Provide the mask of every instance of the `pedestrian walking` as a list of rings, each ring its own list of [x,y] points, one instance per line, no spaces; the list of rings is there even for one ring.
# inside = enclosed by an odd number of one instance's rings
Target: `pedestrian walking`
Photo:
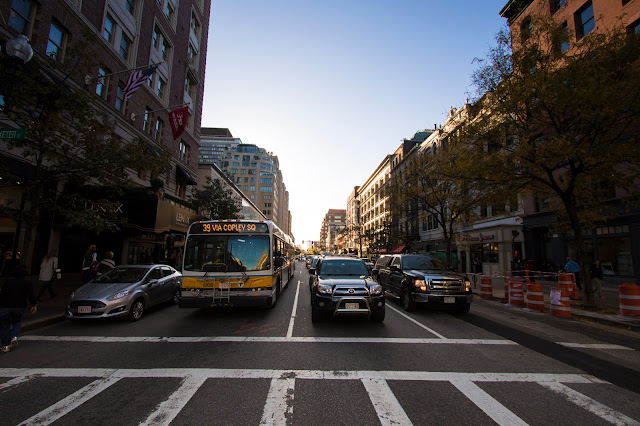
[[[56,275],[56,270],[58,267],[58,250],[54,249],[49,251],[45,257],[44,257],[40,266],[39,279],[40,286],[37,298],[39,303],[44,293],[47,289],[50,297],[52,300],[56,295],[53,289],[53,282]]]
[[[103,274],[111,269],[115,267],[115,261],[113,260],[114,254],[112,251],[107,251],[105,254],[105,258],[102,259],[99,263],[96,270],[96,275],[99,276]]]
[[[82,275],[83,283],[86,283],[94,278],[95,278],[95,270],[98,264],[97,259],[97,249],[96,245],[90,245],[87,249],[84,255],[82,267]]]
[[[605,299],[601,292],[603,284],[603,272],[600,260],[596,260],[591,270],[591,274],[593,287],[593,293],[597,294],[600,299]]]
[[[29,272],[25,264],[20,263],[11,270],[8,277],[5,281],[0,292],[0,351],[4,352],[8,352],[18,346],[18,338],[22,324],[22,318],[28,303],[31,305],[31,314],[35,314],[37,307],[37,301],[34,293],[32,281],[25,278]]]
[[[576,282],[576,285],[580,291],[582,291],[582,287],[579,273],[581,269],[578,263],[574,261],[569,257],[566,258],[566,263],[564,267],[564,271],[574,273],[575,278]]]

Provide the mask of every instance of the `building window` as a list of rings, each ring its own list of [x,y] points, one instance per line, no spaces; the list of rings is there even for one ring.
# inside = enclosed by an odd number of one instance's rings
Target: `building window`
[[[576,33],[578,40],[585,36],[595,28],[595,20],[593,6],[591,1],[589,1],[580,9],[575,13]]]
[[[566,0],[551,0],[551,10],[552,14],[556,12],[562,7],[563,7],[566,2]]]
[[[170,51],[170,47],[167,43],[166,40],[163,39],[162,45],[161,48],[161,53],[162,57],[165,62],[168,61],[168,56]]]
[[[52,23],[50,27],[49,36],[46,51],[46,55],[53,59],[61,61],[63,60],[63,43],[64,33],[56,24]]]
[[[264,195],[263,198],[265,200],[271,199],[271,195]]]
[[[169,22],[173,22],[173,17],[175,13],[175,6],[170,2],[172,1],[167,1],[164,8],[164,14],[166,18]]]
[[[248,192],[248,185],[243,185],[242,188],[242,190],[246,192],[247,190]]]
[[[631,33],[640,34],[640,20],[639,20],[635,22],[629,27],[629,30]]]
[[[115,108],[119,111],[123,113],[124,113],[124,90],[123,86],[119,85],[118,85],[117,89],[116,98]]]
[[[261,183],[264,184],[272,184],[273,182],[272,183],[272,178],[261,178]]]
[[[115,29],[115,25],[112,18],[107,14],[105,18],[103,34],[104,39],[110,43],[113,43],[114,33]]]
[[[156,92],[159,97],[162,98],[164,97],[165,87],[166,87],[166,83],[162,78],[158,77],[158,83],[157,90]]]
[[[158,141],[160,141],[162,140],[162,136],[163,128],[164,125],[162,120],[158,119],[156,122],[155,130],[154,135],[154,139]]]
[[[187,163],[189,158],[189,146],[183,142],[181,140],[179,147],[179,159],[184,162]]]
[[[154,27],[154,29],[152,37],[152,43],[153,47],[157,50],[159,46],[160,33],[157,27]]]
[[[128,60],[129,56],[129,52],[131,47],[132,42],[130,38],[124,33],[122,33],[121,37],[119,53],[125,60]]]
[[[96,94],[101,97],[104,98],[106,95],[106,90],[105,77],[104,77],[107,73],[104,69],[100,68],[99,69],[98,73],[99,75],[97,81],[96,90]]]
[[[144,114],[143,127],[143,131],[147,133],[149,133],[151,128],[151,108],[146,106]]]
[[[250,185],[250,191],[254,191],[256,190],[256,186],[254,185]]]
[[[567,39],[561,42],[560,49],[561,53],[563,53],[567,52],[570,48],[570,43],[568,39],[567,37]],[[562,23],[562,28],[564,35],[568,36],[569,31],[567,22],[566,21]]]
[[[195,49],[192,45],[190,41],[188,44],[187,53],[187,55],[190,61],[191,62],[193,63],[194,62],[196,53],[195,54]]]
[[[190,27],[195,36],[199,37],[199,31],[200,25],[195,14],[193,12],[191,15]]]
[[[134,15],[135,9],[135,5],[136,1],[134,0],[125,0],[125,6],[128,12],[132,15]]]
[[[261,186],[260,189],[261,192],[272,192],[273,190],[274,189],[270,186]]]
[[[13,0],[9,14],[8,25],[20,34],[28,35],[30,28],[32,17],[32,13],[34,8],[32,2],[28,0]]]

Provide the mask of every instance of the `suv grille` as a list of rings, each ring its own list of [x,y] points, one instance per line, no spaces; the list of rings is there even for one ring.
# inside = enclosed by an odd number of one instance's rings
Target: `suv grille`
[[[463,291],[465,288],[464,283],[462,279],[430,279],[430,288],[434,290],[455,291]]]
[[[341,286],[336,286],[333,295],[340,297],[360,297],[369,295],[367,288],[363,287]]]

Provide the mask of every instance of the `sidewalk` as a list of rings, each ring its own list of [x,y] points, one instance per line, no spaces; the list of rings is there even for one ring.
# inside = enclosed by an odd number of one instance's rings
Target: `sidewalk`
[[[58,294],[55,298],[51,299],[47,291],[43,294],[36,313],[32,315],[27,312],[23,317],[22,331],[29,331],[59,321],[65,320],[64,314],[70,294],[82,285],[81,274],[79,273],[66,273],[61,280],[54,282],[54,292]],[[36,277],[34,288],[37,297],[39,290],[39,284]]]
[[[573,318],[582,318],[605,324],[626,328],[636,331],[640,331],[640,317],[628,317],[620,315],[619,304],[619,296],[617,287],[602,287],[602,293],[603,299],[596,297],[597,308],[594,310],[586,310],[583,306],[583,300],[571,300],[571,314]],[[495,278],[492,280],[493,294],[493,298],[484,300],[494,300],[505,304],[505,295],[504,282],[503,278]],[[551,281],[536,279],[536,282],[542,284],[545,303],[544,315],[549,315],[550,293],[551,288],[557,285],[556,281]],[[480,299],[480,279],[473,289],[475,299]],[[524,277],[518,277],[519,281],[523,282],[523,290],[526,304],[526,286]],[[511,306],[515,309],[527,309],[517,307]],[[580,292],[581,298],[584,292]]]

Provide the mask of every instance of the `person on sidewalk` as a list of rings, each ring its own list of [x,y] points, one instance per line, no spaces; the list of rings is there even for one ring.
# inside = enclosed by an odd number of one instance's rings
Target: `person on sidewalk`
[[[0,292],[0,351],[7,352],[18,346],[18,336],[20,332],[22,324],[22,318],[27,306],[27,303],[31,304],[31,314],[35,314],[37,307],[37,303],[33,288],[32,282],[25,278],[28,274],[28,270],[26,264],[20,263],[12,269]]]
[[[605,299],[601,292],[602,287],[603,283],[603,272],[600,260],[596,260],[591,270],[591,274],[593,287],[593,292],[601,299]]]
[[[567,261],[564,267],[565,272],[574,273],[575,278],[576,282],[576,285],[580,291],[582,291],[582,287],[579,273],[581,269],[578,263],[574,261],[569,257],[567,257],[566,260]]]
[[[114,253],[111,251],[107,251],[105,254],[105,258],[100,261],[96,270],[97,277],[108,271],[116,266],[114,259],[113,261]]]
[[[57,295],[53,290],[53,282],[58,266],[58,250],[54,249],[49,251],[45,257],[44,257],[40,266],[39,279],[40,287],[37,297],[38,303],[47,289],[51,300]]]
[[[86,251],[84,255],[82,267],[82,278],[84,284],[95,278],[95,273],[94,271],[97,266],[97,249],[96,245],[90,245]]]

